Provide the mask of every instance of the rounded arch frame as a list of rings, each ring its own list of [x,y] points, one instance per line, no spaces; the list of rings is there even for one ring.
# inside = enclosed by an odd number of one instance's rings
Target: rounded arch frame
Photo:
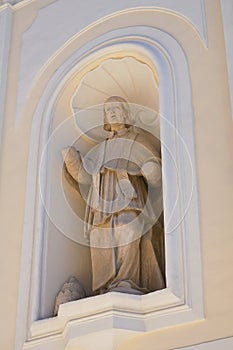
[[[28,297],[29,302],[26,313],[22,310],[23,300],[19,305],[19,312],[30,329],[29,333],[24,329],[24,340],[41,338],[41,346],[37,349],[43,349],[43,339],[59,334],[61,341],[63,331],[67,332],[67,337],[71,336],[72,329],[76,329],[78,334],[90,333],[93,326],[92,317],[97,314],[103,322],[95,321],[96,330],[106,327],[135,330],[140,332],[177,324],[177,313],[179,313],[179,323],[185,322],[203,317],[203,304],[201,272],[201,255],[195,154],[191,84],[187,59],[183,50],[176,40],[168,34],[157,29],[143,26],[137,26],[112,31],[89,42],[71,56],[53,75],[40,99],[33,118],[28,172],[26,208],[26,222],[24,234],[21,286],[20,294],[24,300]],[[166,148],[162,150],[163,160],[164,188],[166,200],[164,204],[165,210],[165,226],[168,233],[169,227],[168,216],[173,212],[176,194],[174,190],[182,186],[182,192],[174,216],[180,218],[180,223],[172,233],[166,235],[167,289],[141,297],[132,296],[130,303],[127,296],[113,293],[108,295],[98,296],[101,306],[97,306],[93,298],[82,300],[83,307],[80,313],[80,306],[73,304],[62,305],[57,319],[37,321],[39,300],[42,281],[43,249],[46,242],[46,224],[44,220],[44,209],[39,197],[37,175],[40,157],[36,158],[35,153],[40,155],[49,137],[49,132],[53,115],[53,109],[62,87],[69,82],[73,74],[79,70],[83,72],[90,66],[110,57],[130,54],[139,57],[146,63],[157,69],[160,83],[160,112],[163,117],[161,124],[161,134],[162,144],[165,139],[167,147],[173,150],[177,163],[177,171],[170,164]],[[182,208],[186,207],[188,202],[188,210],[182,219],[181,217]],[[84,332],[82,325],[83,319],[90,324]],[[32,270],[25,262],[33,260]],[[32,230],[35,234],[35,241],[30,236]],[[190,186],[194,189],[190,200]],[[195,244],[196,249],[195,253],[191,250]],[[42,189],[47,190],[45,181]],[[72,325],[65,327],[72,320]],[[188,163],[191,159],[192,169]],[[33,203],[32,209],[28,203]],[[48,323],[44,329],[44,322]],[[187,180],[191,177],[192,181]]]

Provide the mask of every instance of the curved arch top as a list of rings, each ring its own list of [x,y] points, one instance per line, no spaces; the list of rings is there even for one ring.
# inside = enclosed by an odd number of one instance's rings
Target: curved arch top
[[[42,25],[40,23],[43,19],[45,9],[41,9],[38,14],[38,18],[28,30],[23,35],[23,45],[21,53],[20,76],[20,84],[18,92],[17,104],[16,123],[20,121],[21,116],[27,111],[27,105],[30,105],[30,100],[34,95],[36,85],[38,90],[41,81],[44,89],[48,76],[51,76],[53,70],[58,69],[61,63],[61,58],[67,60],[74,52],[83,46],[86,42],[96,40],[107,32],[109,33],[119,29],[133,28],[139,26],[147,26],[152,29],[157,28],[174,36],[179,41],[183,39],[177,34],[176,36],[174,27],[183,28],[180,32],[185,32],[189,42],[190,40],[197,41],[201,44],[207,45],[205,25],[205,18],[203,0],[199,0],[195,5],[196,12],[189,13],[185,9],[185,2],[178,6],[173,6],[169,2],[170,9],[166,8],[166,3],[163,8],[156,6],[135,7],[118,10],[99,19],[96,19],[82,27],[78,31],[73,28],[68,37],[66,33],[57,33],[52,41],[50,47],[44,48],[42,43],[36,41],[36,45],[35,49],[37,54],[32,66],[31,63],[31,57],[27,57],[28,44],[32,48],[32,38],[38,36],[38,26],[40,29],[40,36],[42,35],[41,30]],[[171,17],[170,22],[175,22],[171,28],[163,28],[165,20],[167,16]],[[72,21],[67,24],[67,34],[70,24]],[[30,62],[30,74],[28,74],[28,68]],[[48,8],[52,7],[56,4],[51,4]]]

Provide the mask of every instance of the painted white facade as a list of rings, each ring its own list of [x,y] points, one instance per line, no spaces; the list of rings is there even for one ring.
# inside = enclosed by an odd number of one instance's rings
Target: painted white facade
[[[7,350],[32,349],[36,350],[113,349],[123,350],[138,349],[229,349],[233,348],[232,257],[233,200],[232,115],[231,105],[233,93],[231,65],[232,47],[231,21],[229,15],[233,5],[231,1],[207,0],[177,0],[109,1],[48,0],[0,1],[0,137],[1,187],[0,212],[2,238],[0,247],[1,297],[1,329],[0,348]],[[114,68],[114,61],[129,57],[146,66],[158,83],[159,103],[163,162],[166,241],[166,267],[167,289],[144,296],[130,296],[118,293],[111,293],[62,305],[57,317],[51,318],[52,302],[61,284],[73,273],[80,273],[84,283],[89,289],[90,259],[88,249],[77,243],[67,232],[79,225],[68,211],[63,196],[59,191],[62,164],[58,151],[77,136],[71,124],[60,138],[59,129],[71,113],[72,96],[88,73],[105,63]],[[67,192],[72,202],[78,199]],[[138,81],[143,78],[138,67]],[[175,165],[170,162],[169,149]],[[146,96],[145,88],[140,97]],[[43,159],[45,147],[48,152]],[[133,95],[130,102],[135,103]]]

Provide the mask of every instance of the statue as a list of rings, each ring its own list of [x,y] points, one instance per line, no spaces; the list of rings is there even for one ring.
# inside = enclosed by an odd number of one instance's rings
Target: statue
[[[85,291],[82,285],[78,279],[74,276],[71,276],[68,281],[65,282],[56,297],[55,301],[54,312],[54,316],[58,315],[59,306],[62,304],[84,298],[86,295]]]
[[[94,294],[99,294],[114,291],[136,294],[143,294],[165,288],[164,278],[151,242],[152,236],[152,227],[155,222],[159,226],[158,216],[153,208],[149,189],[156,190],[161,184],[161,160],[158,152],[146,138],[131,127],[131,119],[129,105],[123,97],[113,96],[104,101],[104,129],[109,131],[109,137],[103,142],[92,148],[84,157],[73,146],[63,149],[63,156],[66,170],[79,185],[90,183],[89,188],[85,214],[85,235],[89,240],[90,244],[92,267],[92,285]]]

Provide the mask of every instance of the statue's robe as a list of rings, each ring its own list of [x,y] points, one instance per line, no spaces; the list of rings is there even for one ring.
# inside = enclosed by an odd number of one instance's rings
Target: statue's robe
[[[86,182],[89,173],[92,179],[88,195],[85,216],[85,234],[90,240],[91,257],[92,261],[93,291],[100,292],[108,291],[125,286],[144,293],[161,289],[165,287],[164,279],[151,242],[152,234],[152,227],[155,223],[161,231],[158,219],[161,213],[162,204],[161,187],[161,163],[160,158],[154,147],[141,135],[125,128],[92,149],[83,159],[82,164],[66,164],[68,172],[72,175],[72,167],[76,167],[75,171],[78,176],[75,180],[81,184]],[[146,176],[142,171],[143,165],[149,162],[154,165],[155,172]]]

